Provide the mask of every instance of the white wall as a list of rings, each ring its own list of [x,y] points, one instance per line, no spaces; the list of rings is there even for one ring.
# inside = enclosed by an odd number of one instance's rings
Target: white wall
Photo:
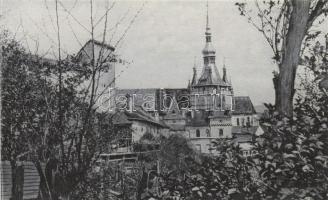
[[[232,126],[242,126],[246,126],[248,121],[248,117],[249,118],[250,124],[250,126],[259,126],[259,122],[258,119],[259,121],[257,114],[252,114],[248,115],[233,115],[232,118]],[[237,120],[239,119],[239,125],[238,124]],[[243,125],[243,121],[244,121],[244,125]]]
[[[232,138],[232,129],[231,131],[232,126],[231,119],[229,118],[213,118],[215,119],[211,119],[210,122],[211,129],[213,133],[213,137],[218,138]],[[223,135],[220,134],[220,130],[223,130]]]
[[[200,150],[200,154],[201,153],[213,154],[217,152],[213,149],[212,151],[211,148],[213,148],[212,140],[213,141],[216,139],[206,138],[198,138],[200,139],[193,138],[192,140],[191,138],[191,143],[192,143],[196,150]]]
[[[161,134],[166,135],[164,134],[168,134],[169,129],[159,127],[151,124],[149,123],[138,121],[133,121],[132,125],[131,127],[133,131],[132,134],[132,142],[138,142],[145,133],[151,133],[154,137],[158,137]]]

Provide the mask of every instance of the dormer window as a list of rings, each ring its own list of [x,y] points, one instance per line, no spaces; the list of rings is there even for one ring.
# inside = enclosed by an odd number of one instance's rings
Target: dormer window
[[[198,128],[196,131],[196,137],[200,137],[200,130]]]

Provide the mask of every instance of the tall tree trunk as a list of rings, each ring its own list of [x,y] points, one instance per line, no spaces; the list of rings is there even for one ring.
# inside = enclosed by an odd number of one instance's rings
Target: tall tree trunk
[[[277,110],[283,115],[290,117],[293,115],[293,108],[294,84],[296,71],[299,61],[300,51],[302,46],[302,42],[307,31],[307,25],[309,17],[310,5],[310,0],[292,0],[292,5],[293,9],[291,13],[288,30],[286,38],[286,47],[284,53],[282,62],[280,67],[278,91],[278,99]]]
[[[279,108],[280,106],[280,90],[279,88],[280,84],[279,77],[279,73],[277,73],[275,72],[273,76],[274,76],[272,80],[273,80],[273,82],[275,93],[275,104],[276,108]]]
[[[47,178],[46,174],[41,165],[41,162],[37,161],[35,161],[34,164],[37,170],[40,177],[39,196],[38,198],[41,200],[52,200],[51,189],[49,184]]]
[[[17,165],[16,161],[11,161],[12,179],[12,190],[11,199],[14,200],[22,200],[23,198],[23,193],[24,175],[24,170],[22,166],[17,166]]]

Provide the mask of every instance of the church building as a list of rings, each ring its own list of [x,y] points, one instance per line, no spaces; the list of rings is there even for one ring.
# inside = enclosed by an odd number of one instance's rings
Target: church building
[[[216,62],[216,51],[212,44],[212,35],[209,22],[208,7],[207,8],[205,38],[205,46],[201,52],[203,59],[201,74],[197,74],[196,66],[193,67],[193,72],[192,79],[188,84],[187,88],[170,88],[134,89],[117,89],[115,92],[118,97],[133,97],[128,100],[130,105],[139,106],[143,108],[153,117],[161,123],[165,123],[169,128],[169,134],[180,134],[189,139],[198,152],[208,154],[216,154],[213,146],[213,142],[218,139],[227,139],[240,142],[236,137],[240,135],[250,135],[250,140],[255,133],[262,133],[258,129],[260,128],[254,107],[249,97],[238,97],[234,96],[233,86],[228,78],[226,65],[223,63],[221,76]],[[247,142],[249,147],[253,141],[247,141],[243,140],[242,142]]]

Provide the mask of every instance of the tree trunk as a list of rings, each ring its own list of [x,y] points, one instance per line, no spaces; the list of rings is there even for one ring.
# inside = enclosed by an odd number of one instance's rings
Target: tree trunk
[[[24,176],[24,170],[22,166],[17,166],[17,164],[15,161],[11,161],[12,179],[12,192],[11,199],[14,200],[23,200],[23,194]]]
[[[280,83],[279,78],[279,73],[274,73],[273,82],[275,93],[275,104],[276,108],[279,108],[280,106],[280,91],[279,87]]]
[[[46,175],[43,169],[42,168],[41,163],[39,161],[35,161],[34,163],[40,177],[39,195],[39,199],[44,200],[51,200],[52,198],[50,187],[50,185],[48,183]]]
[[[291,13],[288,30],[286,38],[286,47],[284,53],[282,62],[280,67],[279,80],[278,90],[277,109],[279,113],[288,117],[292,117],[293,113],[293,108],[294,84],[296,71],[299,61],[300,52],[302,45],[303,40],[305,35],[307,31],[307,25],[309,17],[310,5],[310,0],[292,0],[292,5],[293,9]]]

